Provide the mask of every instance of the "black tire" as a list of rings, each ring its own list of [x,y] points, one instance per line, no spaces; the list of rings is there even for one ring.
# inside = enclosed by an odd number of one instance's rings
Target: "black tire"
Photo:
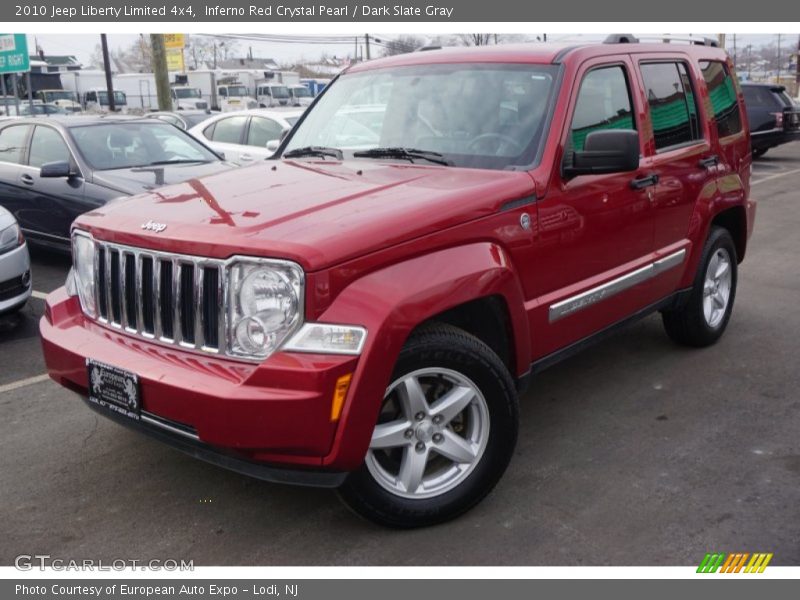
[[[757,149],[753,149],[752,152],[752,157],[755,158],[759,158],[765,154],[768,150],[768,148],[759,148]]]
[[[669,338],[680,344],[693,347],[704,347],[714,344],[724,333],[731,315],[735,299],[737,283],[737,257],[735,245],[729,231],[721,227],[713,226],[707,238],[689,298],[680,308],[662,312],[663,323]],[[723,251],[729,256],[731,277],[729,297],[721,321],[710,324],[705,314],[703,305],[706,275],[710,262],[718,251]]]
[[[516,442],[518,426],[518,407],[516,390],[510,373],[498,356],[485,344],[475,337],[455,327],[437,324],[422,329],[411,337],[403,349],[396,364],[391,382],[396,382],[404,376],[421,369],[438,368],[456,372],[473,382],[485,401],[490,425],[485,449],[468,474],[451,489],[433,497],[408,499],[383,487],[372,474],[366,464],[349,476],[338,492],[345,504],[359,515],[381,525],[398,528],[412,528],[432,525],[452,519],[473,507],[491,491],[505,471],[512,456]],[[432,393],[428,387],[426,398]]]

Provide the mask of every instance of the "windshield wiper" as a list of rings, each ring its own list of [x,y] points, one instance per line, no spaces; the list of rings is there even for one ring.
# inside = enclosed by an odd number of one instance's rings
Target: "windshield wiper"
[[[283,158],[294,158],[306,156],[317,156],[323,158],[327,156],[333,157],[341,161],[343,157],[342,151],[336,148],[321,146],[307,146],[291,150],[283,154]]]
[[[399,147],[378,147],[363,151],[354,152],[353,157],[376,158],[391,158],[406,159],[413,163],[415,158],[446,166],[451,166],[454,164],[445,158],[441,153],[411,148]]]
[[[139,166],[141,167],[158,166],[163,165],[176,164],[199,163],[207,163],[211,161],[203,159],[174,159],[172,160],[168,160],[156,161]]]

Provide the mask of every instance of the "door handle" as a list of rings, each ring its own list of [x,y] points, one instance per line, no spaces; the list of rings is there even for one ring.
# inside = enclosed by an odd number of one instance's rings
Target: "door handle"
[[[642,189],[649,186],[654,185],[658,182],[659,178],[658,174],[650,174],[645,176],[633,179],[630,183],[630,187],[633,189]]]
[[[718,155],[714,155],[698,160],[698,167],[708,169],[715,166],[719,165],[719,159]]]
[[[253,159],[253,157],[251,155],[247,154],[243,154],[239,156],[240,161],[252,161]]]
[[[20,180],[25,184],[29,185],[33,185],[34,181],[33,177],[31,175],[27,174],[23,174],[20,176]]]

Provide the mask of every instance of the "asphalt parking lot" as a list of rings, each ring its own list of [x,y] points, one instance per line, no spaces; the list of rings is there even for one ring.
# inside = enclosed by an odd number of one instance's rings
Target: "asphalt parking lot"
[[[18,554],[49,554],[55,558],[134,559],[193,559],[196,565],[697,565],[706,552],[772,552],[774,565],[800,565],[800,311],[796,310],[800,295],[800,142],[770,152],[755,164],[753,196],[760,200],[755,232],[739,274],[739,286],[732,322],[719,345],[697,351],[677,347],[666,338],[657,314],[540,375],[521,401],[522,423],[516,457],[495,491],[476,509],[454,522],[427,529],[402,532],[381,529],[350,514],[329,491],[285,487],[252,480],[195,460],[95,415],[78,398],[46,379],[36,328],[43,309],[42,295],[62,285],[69,262],[59,255],[35,253],[33,277],[37,295],[17,318],[0,321],[0,564],[9,565]]]

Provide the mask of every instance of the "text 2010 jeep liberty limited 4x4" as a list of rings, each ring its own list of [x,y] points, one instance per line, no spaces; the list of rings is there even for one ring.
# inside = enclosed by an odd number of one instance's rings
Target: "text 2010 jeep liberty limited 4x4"
[[[700,347],[715,343],[727,326],[755,209],[749,197],[750,145],[742,97],[728,56],[710,45],[611,43],[581,46],[533,45],[419,52],[356,65],[335,80],[283,142],[274,160],[120,200],[78,218],[73,226],[73,267],[65,287],[49,295],[41,331],[49,374],[104,414],[210,462],[265,480],[334,487],[353,510],[380,523],[405,528],[451,519],[479,502],[499,480],[512,456],[517,434],[517,396],[531,375],[625,322],[659,310],[671,339]]]

